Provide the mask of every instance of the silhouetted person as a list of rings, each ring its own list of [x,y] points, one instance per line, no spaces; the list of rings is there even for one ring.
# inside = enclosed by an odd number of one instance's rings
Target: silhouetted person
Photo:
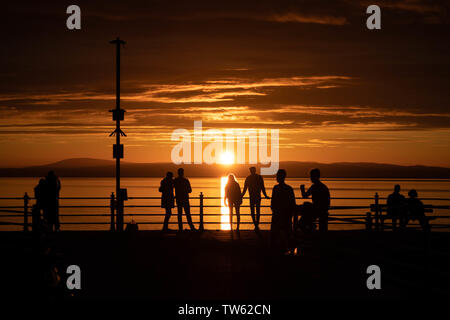
[[[60,227],[59,216],[59,196],[61,188],[61,184],[59,178],[55,175],[54,171],[49,171],[45,179],[46,193],[45,191],[46,197],[44,212],[44,217],[46,218],[49,229],[52,231],[54,226],[55,231],[59,231]]]
[[[45,179],[41,178],[39,181],[38,185],[34,188],[34,196],[36,200],[36,202],[32,209],[32,225],[33,231],[38,231],[36,230],[40,227],[41,219],[41,214],[44,210],[46,207],[46,203],[47,197],[46,193],[47,191]]]
[[[330,204],[330,193],[328,188],[325,184],[320,181],[320,169],[312,169],[310,172],[310,179],[313,184],[306,192],[303,184],[300,186],[301,192],[303,198],[308,198],[310,195],[312,199],[312,207],[314,211],[314,215],[319,218],[319,231],[328,231],[328,212]]]
[[[192,190],[189,180],[184,177],[184,169],[179,167],[178,172],[178,176],[174,180],[175,195],[176,199],[178,215],[178,220],[179,230],[182,231],[183,229],[182,217],[183,207],[185,212],[186,217],[191,230],[195,230],[192,220],[190,212],[189,194]]]
[[[410,219],[414,221],[414,220],[418,220],[421,226],[424,231],[428,231],[430,228],[429,222],[425,215],[425,210],[422,201],[418,199],[418,194],[416,190],[412,189],[408,193],[409,198],[406,200],[407,206],[407,210],[408,214],[406,219],[405,226],[406,226]]]
[[[388,196],[387,201],[387,216],[392,219],[392,224],[393,230],[397,230],[397,219],[399,219],[399,223],[400,227],[404,227],[406,224],[406,201],[404,196],[400,192],[400,185],[394,185],[394,192]]]
[[[251,216],[255,226],[255,230],[259,230],[260,215],[261,195],[261,191],[267,199],[269,198],[266,193],[263,177],[256,173],[256,167],[250,167],[249,169],[251,174],[247,177],[244,184],[244,188],[242,194],[243,198],[248,188],[249,192]],[[256,214],[254,213],[256,208]]]
[[[278,184],[273,187],[271,201],[272,218],[271,225],[271,240],[272,246],[278,246],[282,250],[290,249],[291,234],[292,226],[292,217],[296,208],[295,197],[293,188],[285,183],[286,173],[285,169],[279,169],[276,176]]]
[[[228,177],[228,181],[225,187],[225,194],[224,201],[225,205],[229,207],[230,228],[233,230],[233,207],[235,208],[237,219],[237,226],[236,230],[239,231],[240,223],[240,207],[242,203],[242,196],[240,186],[236,180],[235,176],[231,173]]]
[[[163,231],[168,231],[168,226],[169,220],[172,214],[172,208],[174,208],[174,189],[173,172],[167,172],[166,177],[161,181],[160,186],[158,191],[162,193],[161,200],[161,207],[165,209],[166,214],[164,220]]]
[[[47,197],[46,194],[47,189],[46,187],[46,183],[45,179],[41,178],[39,181],[38,185],[34,188],[34,194],[36,201],[36,205],[39,210],[43,210],[45,206],[46,198]]]

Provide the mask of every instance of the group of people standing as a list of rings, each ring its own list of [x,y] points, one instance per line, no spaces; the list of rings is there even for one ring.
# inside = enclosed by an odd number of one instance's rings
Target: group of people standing
[[[189,180],[184,177],[184,168],[178,168],[178,175],[174,180],[172,172],[167,172],[166,177],[161,181],[159,190],[162,194],[161,201],[161,207],[166,209],[166,213],[163,225],[163,231],[167,231],[169,220],[172,214],[172,210],[175,206],[175,198],[176,200],[178,215],[178,222],[179,230],[183,230],[182,215],[184,208],[185,215],[191,230],[194,231],[196,230],[193,224],[190,211],[189,194],[192,190]],[[175,197],[174,194],[174,189],[175,191]]]
[[[34,223],[40,222],[41,212],[44,221],[50,231],[60,231],[59,212],[59,196],[61,188],[61,184],[59,178],[55,175],[54,171],[49,171],[46,177],[40,179],[38,185],[34,188],[34,192],[36,203],[33,209],[33,219]]]
[[[328,227],[328,211],[330,204],[330,192],[326,185],[321,182],[319,169],[311,169],[310,176],[312,184],[307,191],[304,185],[299,186],[303,198],[312,198],[312,203],[307,202],[301,205],[296,204],[294,189],[285,182],[287,172],[283,169],[279,169],[276,176],[278,184],[273,187],[271,201],[272,218],[271,227],[273,238],[278,239],[288,239],[292,231],[306,226],[308,220],[312,222],[319,219],[319,231],[326,231]],[[225,189],[224,204],[231,210],[229,215],[231,230],[233,230],[233,216],[236,215],[236,230],[240,229],[240,208],[243,198],[248,191],[249,195],[250,211],[255,230],[259,231],[261,199],[263,195],[266,199],[270,199],[266,192],[263,177],[256,173],[256,167],[250,167],[250,175],[246,177],[242,192],[239,184],[233,174],[229,175]],[[195,230],[190,213],[189,195],[192,191],[189,180],[184,177],[184,171],[181,167],[178,171],[178,176],[174,180],[172,172],[168,172],[162,181],[159,190],[162,194],[161,205],[166,211],[163,228],[164,231],[168,230],[168,225],[176,199],[178,213],[178,229],[183,230],[182,217],[183,207],[191,230]]]

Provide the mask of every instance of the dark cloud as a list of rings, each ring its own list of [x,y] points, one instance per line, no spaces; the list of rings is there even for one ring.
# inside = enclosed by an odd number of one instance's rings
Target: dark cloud
[[[123,104],[128,111],[125,124],[131,132],[167,132],[176,127],[192,127],[192,121],[200,118],[210,127],[260,127],[289,129],[329,127],[373,131],[418,130],[416,131],[449,129],[450,79],[448,9],[445,1],[377,1],[382,10],[382,30],[371,32],[365,26],[367,1],[331,1],[77,1],[82,10],[82,31],[69,31],[65,28],[66,8],[72,2],[25,2],[4,4],[1,22],[4,35],[0,63],[0,134],[91,134],[107,132],[111,122],[108,110],[114,106],[114,48],[107,42],[118,35],[128,40],[122,56]]]

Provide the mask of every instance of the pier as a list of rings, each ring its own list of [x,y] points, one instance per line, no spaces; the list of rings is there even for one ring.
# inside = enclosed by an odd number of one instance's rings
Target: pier
[[[159,203],[160,197],[128,197],[127,204],[117,201],[113,192],[110,197],[60,197],[60,217],[62,229],[66,226],[76,226],[78,230],[82,230],[87,226],[98,226],[102,230],[117,230],[118,203],[122,203],[120,214],[124,216],[124,223],[130,222],[133,217],[140,226],[153,226],[157,228],[161,228],[165,214]],[[380,197],[375,193],[374,197],[331,197],[332,203],[337,200],[349,203],[364,202],[364,205],[331,205],[329,212],[329,224],[356,228],[369,230],[381,228],[381,216],[386,198]],[[200,230],[227,230],[228,210],[223,204],[223,197],[207,197],[201,192],[198,197],[190,197],[193,221]],[[33,198],[26,193],[21,197],[0,197],[0,226],[21,226],[25,232],[31,228],[31,211]],[[425,205],[428,216],[432,218],[431,225],[433,230],[450,230],[450,216],[447,212],[450,208],[450,198],[421,198]],[[267,229],[270,227],[271,215],[269,199],[262,199],[261,210],[261,225]],[[251,219],[242,219],[250,217],[249,198],[244,196],[241,208],[241,222],[243,228],[252,228]],[[169,224],[173,226],[177,224],[175,207]],[[408,223],[408,228],[418,229],[419,224],[415,221]],[[78,204],[64,205],[65,201],[76,202],[83,202],[89,204]],[[134,201],[151,202],[147,204],[133,204]],[[297,197],[296,200],[298,204],[307,199]],[[16,205],[3,205],[5,201],[14,202]],[[383,229],[390,229],[389,224],[385,222]],[[68,213],[64,211],[69,209],[78,211]],[[156,212],[141,212],[148,209]],[[436,209],[445,214],[436,214]],[[432,205],[431,202],[446,203]]]
[[[406,233],[353,231],[330,231],[323,235],[315,234],[303,239],[298,256],[273,256],[268,249],[269,232],[263,231],[259,234],[248,230],[237,233],[228,231],[183,232],[139,231],[136,235],[104,231],[64,231],[49,235],[47,242],[62,271],[70,264],[79,265],[82,271],[82,288],[66,299],[147,299],[191,301],[198,299],[211,301],[285,299],[390,299],[448,297],[450,293],[450,253],[448,249],[450,234],[440,232],[432,233],[429,239],[430,246],[426,249],[422,232],[409,229]],[[39,272],[43,260],[35,258],[31,233],[15,232],[2,232],[0,236],[0,248],[4,262],[2,266],[2,290],[7,290],[11,298],[24,296],[31,298],[45,294]],[[368,290],[366,286],[366,267],[374,264],[380,266],[382,274],[382,290]]]
[[[140,230],[136,232],[118,232],[115,228],[115,197],[89,198],[63,198],[59,200],[102,201],[105,205],[61,205],[61,210],[69,209],[80,210],[101,209],[104,213],[61,213],[61,232],[49,233],[43,238],[37,238],[31,230],[31,204],[33,199],[29,197],[4,198],[0,200],[17,201],[18,205],[0,207],[3,226],[19,227],[21,231],[0,232],[0,250],[5,262],[2,266],[2,288],[12,298],[46,298],[53,294],[42,282],[42,266],[49,258],[56,263],[64,284],[65,268],[73,264],[80,266],[82,273],[82,289],[65,295],[62,299],[149,299],[169,301],[203,300],[212,301],[267,300],[350,299],[388,299],[450,297],[450,252],[447,247],[450,242],[448,215],[430,214],[438,219],[432,220],[432,231],[426,234],[415,224],[400,232],[391,232],[388,224],[381,230],[376,211],[372,215],[377,198],[354,198],[358,201],[367,200],[367,206],[331,206],[329,225],[356,226],[359,230],[333,230],[325,233],[297,234],[298,249],[293,255],[274,254],[269,248],[270,209],[267,202],[263,203],[260,232],[249,230],[234,231],[222,230],[223,222],[219,217],[223,213],[211,214],[212,208],[221,208],[220,197],[210,198],[201,195],[191,198],[194,222],[201,231],[177,231],[141,230],[147,224],[161,229],[164,213],[139,214],[133,211],[143,206],[128,204],[124,206],[125,222],[132,216],[138,221]],[[367,268],[370,264],[380,266],[382,274],[382,290],[367,290]],[[91,231],[83,230],[88,225],[102,226],[103,230]],[[428,209],[450,209],[444,205],[427,205]],[[434,201],[443,202],[450,199],[423,199],[425,204]],[[65,231],[70,224],[78,227],[76,231]],[[340,210],[351,210],[355,213],[339,214]],[[243,216],[248,216],[248,206],[244,205]],[[76,216],[77,221],[65,221],[69,216]],[[144,209],[160,206],[143,204]],[[139,221],[144,217],[154,219],[151,221]],[[248,222],[242,228],[253,228]],[[159,200],[148,197],[139,200]],[[174,216],[171,223],[177,224]],[[16,221],[5,221],[7,217]],[[353,198],[342,199],[351,202]]]

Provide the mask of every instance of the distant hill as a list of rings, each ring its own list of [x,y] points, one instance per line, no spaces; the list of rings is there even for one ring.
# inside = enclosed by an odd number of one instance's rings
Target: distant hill
[[[450,168],[422,166],[404,166],[388,164],[368,163],[335,163],[327,164],[312,162],[300,162],[291,161],[280,163],[280,168],[286,169],[289,177],[307,177],[309,170],[316,167],[321,169],[323,177],[328,178],[418,178],[441,179],[450,179]],[[37,177],[44,176],[50,170],[55,170],[60,177],[113,177],[115,173],[115,161],[107,160],[84,158],[75,159],[69,159],[46,165],[17,168],[0,168],[0,177]],[[167,171],[175,172],[180,166],[169,163],[135,163],[123,161],[121,167],[122,177],[163,177]],[[232,172],[240,177],[247,175],[250,164],[229,166],[219,165],[204,165],[182,165],[186,171],[186,175],[192,177],[217,177]]]

